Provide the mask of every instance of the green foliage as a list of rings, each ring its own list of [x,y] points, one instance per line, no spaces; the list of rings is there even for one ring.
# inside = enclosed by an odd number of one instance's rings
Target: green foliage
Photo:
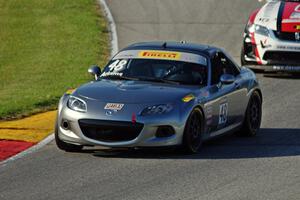
[[[90,75],[87,72],[88,67],[93,64],[104,65],[108,57],[108,33],[105,20],[100,15],[100,10],[95,0],[0,0],[0,119],[4,119],[21,115],[25,115],[47,109],[54,109],[59,98],[67,88],[75,87],[91,79]]]

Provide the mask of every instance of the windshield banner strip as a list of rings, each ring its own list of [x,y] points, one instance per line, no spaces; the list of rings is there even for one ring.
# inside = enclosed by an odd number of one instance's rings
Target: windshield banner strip
[[[182,54],[178,52],[162,51],[140,51],[139,54],[139,58],[151,58],[149,59],[154,58],[160,59],[175,60],[180,60],[181,55]]]
[[[170,51],[166,51],[146,50],[130,50],[126,51],[123,51],[118,53],[113,59],[113,60],[122,59],[157,59],[170,60],[187,62],[205,65],[207,65],[207,59],[203,56],[197,54],[182,52]]]

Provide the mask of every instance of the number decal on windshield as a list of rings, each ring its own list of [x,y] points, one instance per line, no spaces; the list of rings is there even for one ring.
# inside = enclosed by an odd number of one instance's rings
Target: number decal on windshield
[[[127,62],[127,60],[117,60],[115,61],[111,64],[109,66],[109,71],[112,72],[119,72],[125,69]]]

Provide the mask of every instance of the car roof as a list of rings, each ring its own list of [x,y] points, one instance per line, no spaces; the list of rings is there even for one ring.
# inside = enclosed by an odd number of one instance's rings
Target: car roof
[[[156,42],[147,42],[135,43],[121,50],[121,51],[130,50],[156,50],[175,51],[191,53],[205,55],[211,57],[215,51],[221,51],[221,49],[212,46],[199,44],[182,42],[162,41],[158,41]]]

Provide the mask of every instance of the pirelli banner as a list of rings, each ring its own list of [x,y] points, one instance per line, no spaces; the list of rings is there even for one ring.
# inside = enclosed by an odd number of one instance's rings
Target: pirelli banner
[[[180,60],[181,56],[181,53],[177,52],[163,51],[140,51],[138,57],[141,58],[155,58],[159,59],[176,60]]]
[[[207,65],[207,60],[204,56],[196,54],[183,52],[174,51],[170,51],[150,50],[128,50],[126,51],[122,51],[117,54],[113,59],[113,60],[120,59],[150,59],[169,60],[180,61],[194,63],[205,65]]]

